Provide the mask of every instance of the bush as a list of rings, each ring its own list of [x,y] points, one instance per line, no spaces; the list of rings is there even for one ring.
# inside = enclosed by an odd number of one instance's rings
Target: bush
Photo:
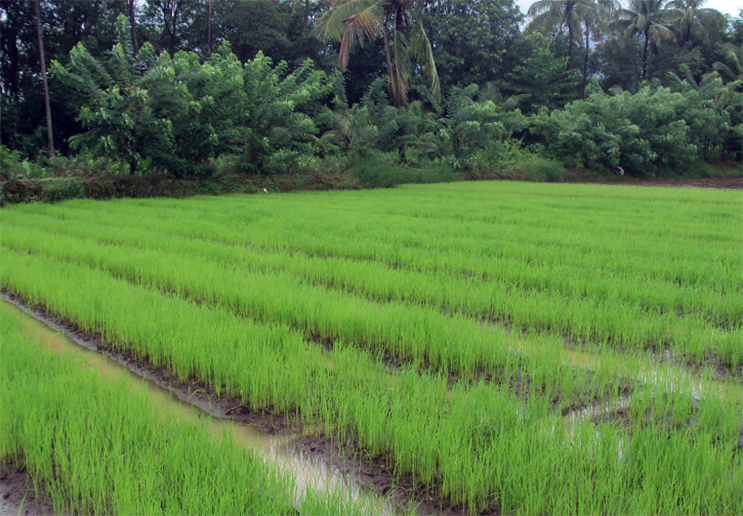
[[[519,165],[523,170],[528,181],[539,182],[563,182],[566,168],[561,163],[555,160],[547,159],[535,156],[526,159]]]
[[[673,92],[667,88],[646,86],[634,95],[627,92],[612,96],[596,90],[586,101],[574,101],[563,109],[550,112],[544,109],[530,119],[532,136],[536,136],[545,147],[547,155],[570,167],[608,169],[636,176],[654,176],[665,170],[683,170],[697,160],[729,159],[740,153],[742,125],[736,122],[741,98],[730,86],[712,78],[701,87],[682,92]]]
[[[447,182],[458,181],[460,177],[443,164],[436,164],[427,169],[416,170],[376,160],[363,160],[355,165],[352,170],[363,186],[375,188],[390,188],[402,184],[418,184]]]
[[[51,179],[43,180],[43,192],[39,201],[53,203],[71,199],[81,198],[85,197],[85,191],[81,179],[55,178]]]
[[[233,153],[240,154],[243,168],[255,172],[279,172],[294,165],[301,155],[315,153],[317,128],[314,116],[321,110],[318,103],[330,93],[331,87],[324,72],[316,70],[309,58],[289,74],[286,61],[275,65],[260,52],[254,59],[242,64],[226,43],[203,64],[197,53],[181,51],[171,57],[166,51],[157,56],[152,45],[146,43],[134,54],[127,20],[122,14],[116,22],[118,42],[110,52],[108,60],[96,59],[80,42],[70,53],[69,67],[53,61],[50,71],[56,79],[78,92],[83,102],[78,118],[86,131],[69,139],[71,147],[98,157],[111,157],[126,164],[131,175],[154,169],[165,170],[175,177],[210,177],[216,170],[209,164],[220,156]]]
[[[3,184],[2,189],[0,192],[0,205],[21,203],[29,201],[29,187],[23,182],[16,179],[11,179]]]

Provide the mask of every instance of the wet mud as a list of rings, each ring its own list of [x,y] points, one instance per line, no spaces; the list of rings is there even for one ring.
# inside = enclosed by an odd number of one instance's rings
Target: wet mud
[[[44,497],[42,492],[37,493],[31,480],[25,471],[11,466],[3,466],[0,470],[0,516],[31,516],[54,515],[54,509],[51,499]]]

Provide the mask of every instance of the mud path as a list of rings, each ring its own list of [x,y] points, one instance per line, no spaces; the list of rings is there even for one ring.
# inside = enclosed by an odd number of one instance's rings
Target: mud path
[[[565,183],[581,183],[626,186],[667,187],[691,187],[698,188],[731,189],[738,190],[743,189],[743,176],[733,177],[682,178],[656,179],[647,179],[624,177],[620,177],[611,180],[607,179],[591,179],[578,176],[566,179]]]

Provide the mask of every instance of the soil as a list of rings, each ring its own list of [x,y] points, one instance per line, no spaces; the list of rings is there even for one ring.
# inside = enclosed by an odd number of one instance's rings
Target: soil
[[[213,417],[252,425],[265,433],[304,433],[298,414],[283,414],[268,410],[252,410],[250,406],[238,399],[224,396],[217,396],[213,389],[200,381],[182,382],[165,368],[155,368],[146,360],[126,352],[117,352],[100,334],[84,332],[77,326],[46,311],[41,307],[30,305],[18,296],[3,291],[0,298],[11,303],[54,330],[62,332],[69,338],[85,348],[105,354],[134,373],[173,393],[179,400],[192,405]],[[393,462],[389,456],[380,456],[371,460],[353,440],[342,443],[319,434],[307,434],[294,443],[299,450],[333,465],[343,473],[352,476],[360,487],[384,496],[392,493],[394,503],[399,507],[406,508],[411,500],[417,505],[417,513],[422,516],[437,514],[448,515],[465,515],[463,508],[454,507],[437,492],[416,484],[411,476],[395,478]],[[7,475],[18,475],[28,484],[27,475],[23,472],[11,472]],[[28,514],[45,514],[48,512],[29,512]],[[496,510],[484,514],[497,514]],[[5,490],[5,480],[0,483]],[[17,505],[12,513],[17,514]],[[3,506],[2,516],[6,513]]]
[[[38,492],[41,497],[37,498],[34,486],[26,472],[13,467],[3,467],[0,471],[0,516],[38,516],[55,514],[51,499],[43,496],[42,492]]]
[[[607,179],[594,179],[581,176],[575,173],[574,177],[566,178],[566,183],[583,183],[631,186],[664,187],[685,187],[704,188],[727,189],[734,189],[738,190],[743,189],[743,176],[733,177],[684,178],[654,179],[646,179],[623,177],[611,180]]]

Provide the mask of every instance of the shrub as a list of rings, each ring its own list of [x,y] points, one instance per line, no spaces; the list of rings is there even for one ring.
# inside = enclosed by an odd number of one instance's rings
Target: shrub
[[[545,147],[547,155],[571,167],[586,167],[619,170],[637,176],[653,176],[664,170],[683,170],[699,158],[707,160],[736,156],[740,151],[743,126],[735,121],[741,98],[729,85],[723,85],[721,81],[709,79],[703,89],[690,89],[684,92],[673,92],[667,88],[646,86],[634,95],[627,92],[612,96],[595,90],[586,101],[574,101],[563,109],[550,112],[544,109],[530,119],[532,135],[537,137]]]
[[[311,60],[307,60],[290,74],[286,62],[273,66],[272,61],[261,53],[243,65],[231,51],[229,45],[224,45],[203,64],[196,53],[182,51],[171,57],[166,51],[156,57],[153,46],[146,42],[137,54],[133,53],[127,19],[121,15],[117,21],[118,42],[111,51],[108,61],[95,59],[81,43],[70,52],[70,64],[67,69],[55,60],[52,64],[52,72],[55,78],[82,94],[83,103],[78,116],[86,131],[69,139],[72,147],[99,157],[111,157],[127,164],[130,174],[163,168],[176,177],[212,175],[215,169],[209,163],[223,154],[236,153],[241,155],[243,168],[255,172],[276,172],[292,166],[300,155],[315,152],[317,127],[311,114],[320,111],[317,102],[329,94],[331,87],[324,72],[315,70]]]
[[[363,186],[375,188],[390,188],[402,184],[416,184],[450,182],[460,179],[460,177],[443,164],[436,164],[427,169],[416,170],[380,160],[362,160],[353,167],[353,171]]]
[[[520,165],[524,172],[526,180],[536,182],[561,182],[564,180],[565,168],[559,161],[547,159],[538,156],[534,156],[524,160]]]

